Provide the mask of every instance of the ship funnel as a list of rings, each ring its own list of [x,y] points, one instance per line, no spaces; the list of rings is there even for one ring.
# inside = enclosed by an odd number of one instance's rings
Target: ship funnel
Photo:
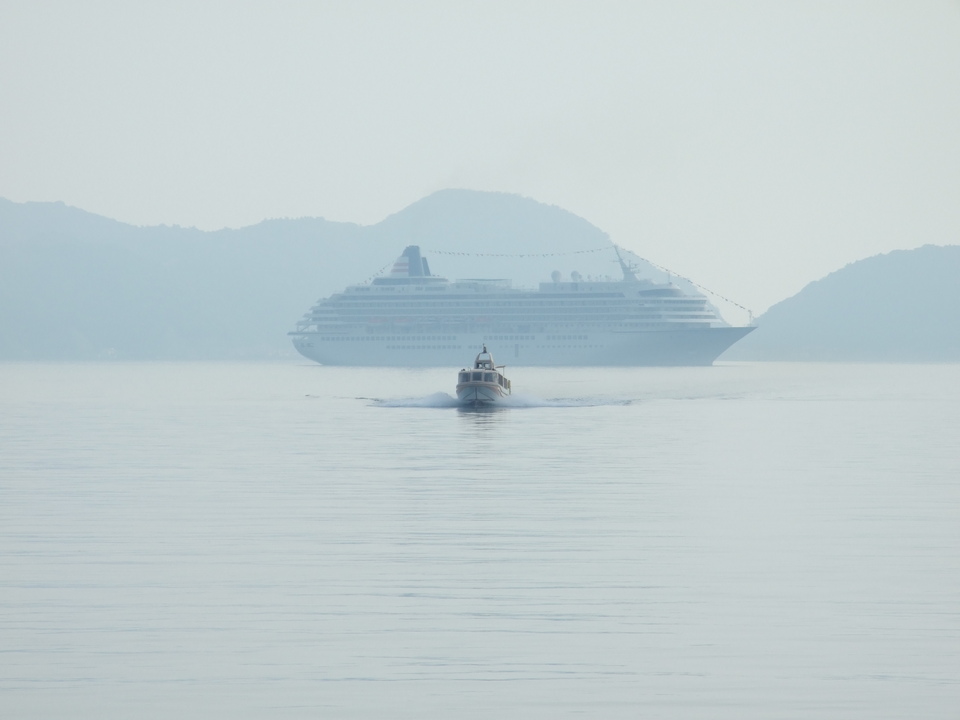
[[[419,248],[418,246],[408,246],[403,253],[408,259],[408,272],[410,277],[418,277],[423,276],[423,263]]]
[[[422,259],[418,246],[408,246],[396,261],[390,273],[391,277],[419,277],[430,274],[424,272],[425,260]]]

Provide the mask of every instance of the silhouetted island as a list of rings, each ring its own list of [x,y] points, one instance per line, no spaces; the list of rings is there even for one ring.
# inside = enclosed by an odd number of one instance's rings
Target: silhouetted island
[[[563,209],[512,194],[444,189],[371,226],[309,218],[267,220],[251,227],[208,232],[175,226],[141,227],[125,224],[58,203],[0,201],[0,360],[217,360],[297,357],[286,334],[312,303],[351,284],[363,282],[385,269],[406,245],[418,245],[431,254],[436,271],[452,278],[511,278],[517,286],[534,287],[557,270],[596,278],[619,273],[605,232]],[[728,350],[721,360],[914,361],[960,361],[960,325],[954,316],[960,300],[960,246],[915,248],[861,260],[807,286],[799,294],[775,305],[758,319],[759,328]],[[663,273],[633,257],[640,275],[661,282],[667,279]],[[471,253],[479,244],[490,250],[487,258]],[[672,278],[686,290],[692,290],[683,280]]]
[[[956,315],[960,303],[960,246],[939,246],[927,245],[916,249],[896,251],[858,261],[806,286],[800,293],[773,306],[758,319],[758,329],[724,354],[721,359],[733,360],[916,362],[960,362],[960,321]]]
[[[164,359],[264,359],[297,356],[286,333],[318,298],[371,278],[409,244],[418,244],[434,254],[435,269],[452,277],[512,277],[515,284],[530,286],[549,279],[553,269],[596,276],[619,274],[609,239],[603,231],[565,210],[513,194],[444,189],[369,227],[312,218],[267,220],[250,227],[209,232],[175,226],[141,227],[125,224],[58,203],[15,203],[0,198],[0,360]],[[663,280],[664,274],[637,261],[647,278]],[[489,250],[490,257],[459,255],[480,245]],[[499,254],[528,257],[495,257]]]

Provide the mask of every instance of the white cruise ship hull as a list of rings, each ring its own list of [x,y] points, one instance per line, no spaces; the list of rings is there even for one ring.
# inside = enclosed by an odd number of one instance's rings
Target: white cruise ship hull
[[[325,365],[435,367],[457,365],[472,348],[485,344],[510,365],[537,366],[708,366],[730,346],[754,328],[750,327],[713,327],[655,331],[578,333],[566,335],[554,334],[501,335],[497,333],[444,335],[385,335],[363,334],[336,336],[324,336],[318,333],[300,332],[294,338],[294,345],[300,353],[311,360]]]

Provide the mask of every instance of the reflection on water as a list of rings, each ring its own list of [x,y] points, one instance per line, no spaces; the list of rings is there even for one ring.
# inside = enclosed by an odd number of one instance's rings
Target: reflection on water
[[[457,410],[458,416],[478,427],[488,427],[505,422],[505,414],[509,412],[509,408],[501,407],[490,405],[461,405]]]

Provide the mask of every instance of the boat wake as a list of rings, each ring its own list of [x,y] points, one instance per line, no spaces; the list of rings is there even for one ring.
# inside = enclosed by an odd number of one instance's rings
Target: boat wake
[[[433,408],[438,409],[455,408],[461,405],[460,401],[456,398],[444,392],[439,392],[420,398],[376,399],[372,399],[372,404],[381,407],[406,408]]]
[[[465,409],[481,409],[487,411],[515,409],[616,406],[630,405],[637,401],[632,399],[595,397],[543,399],[530,394],[516,393],[501,399],[496,402],[478,407],[463,403],[455,397],[443,392],[439,392],[420,398],[372,399],[372,404],[379,407],[396,408]]]

